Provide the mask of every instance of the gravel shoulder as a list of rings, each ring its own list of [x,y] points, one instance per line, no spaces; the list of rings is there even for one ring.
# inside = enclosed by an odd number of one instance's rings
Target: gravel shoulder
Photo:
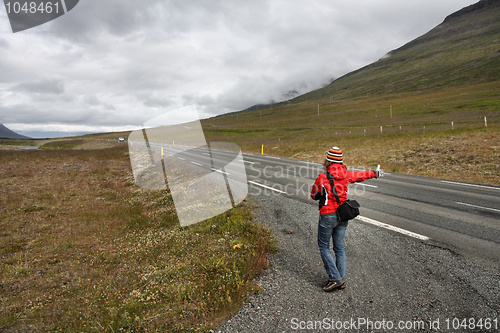
[[[328,331],[345,332],[362,331],[387,332],[393,324],[392,331],[452,331],[453,325],[468,320],[490,319],[500,321],[500,273],[498,268],[482,265],[450,251],[354,220],[350,222],[345,239],[347,259],[346,289],[327,293],[321,289],[327,278],[316,243],[318,212],[315,202],[305,203],[294,199],[267,193],[249,196],[249,200],[257,206],[256,214],[259,222],[270,228],[277,238],[279,251],[270,258],[270,266],[259,280],[263,293],[250,296],[238,313],[219,328],[216,332],[293,332],[297,331],[318,332]],[[485,328],[467,331],[495,332],[494,326],[489,331]]]

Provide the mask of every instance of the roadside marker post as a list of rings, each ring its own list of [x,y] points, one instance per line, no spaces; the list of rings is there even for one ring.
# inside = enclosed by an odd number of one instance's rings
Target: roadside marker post
[[[264,147],[262,144],[261,150],[261,154],[262,156],[264,151]]]

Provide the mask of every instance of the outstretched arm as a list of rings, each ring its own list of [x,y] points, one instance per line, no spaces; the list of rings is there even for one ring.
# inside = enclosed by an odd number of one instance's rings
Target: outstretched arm
[[[362,171],[349,171],[347,174],[347,180],[351,183],[364,181],[368,179],[375,178],[377,177],[377,173],[375,171],[371,170],[366,170]]]

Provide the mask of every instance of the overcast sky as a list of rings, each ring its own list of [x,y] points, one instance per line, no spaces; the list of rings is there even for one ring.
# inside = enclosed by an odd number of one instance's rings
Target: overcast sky
[[[102,131],[136,129],[149,119],[180,107],[195,104],[202,118],[243,109],[258,104],[284,100],[290,91],[302,93],[318,88],[343,75],[377,60],[390,51],[425,33],[443,21],[446,16],[477,1],[470,0],[208,0],[80,0],[77,6],[66,14],[50,22],[28,30],[12,33],[4,5],[0,5],[0,122],[15,130]]]

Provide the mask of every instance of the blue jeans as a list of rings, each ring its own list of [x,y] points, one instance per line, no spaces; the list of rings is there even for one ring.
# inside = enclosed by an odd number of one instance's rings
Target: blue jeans
[[[348,221],[342,222],[338,221],[335,213],[332,214],[320,215],[318,229],[318,245],[323,262],[330,281],[339,280],[345,280],[346,262],[346,257],[344,247],[344,237],[348,225]],[[333,249],[335,253],[335,261],[329,247],[330,245],[330,237],[333,242]]]

